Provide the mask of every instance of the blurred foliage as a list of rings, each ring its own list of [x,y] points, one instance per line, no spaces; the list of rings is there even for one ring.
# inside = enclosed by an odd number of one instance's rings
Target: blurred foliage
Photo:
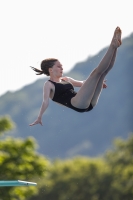
[[[133,134],[130,134],[127,140],[124,140],[120,138],[115,140],[114,143],[114,149],[107,152],[105,157],[108,164],[110,165],[112,176],[114,176],[114,178],[112,186],[116,192],[116,193],[121,195],[121,199],[128,200],[132,200],[133,198]]]
[[[108,150],[105,157],[106,157],[106,159],[112,166],[113,167],[122,166],[120,167],[125,168],[127,166],[133,166],[133,134],[130,134],[127,140],[124,140],[120,138],[114,140],[113,150]]]
[[[75,200],[85,200],[83,199],[90,200],[132,200],[133,198],[133,133],[127,140],[119,139],[115,140],[114,145],[112,150],[107,152],[103,158],[98,158],[92,159],[94,158],[81,157],[63,161],[59,160],[54,161],[49,169],[49,171],[44,179],[41,184],[39,194],[32,197],[30,200],[42,200],[46,199],[53,200],[68,200],[66,199]]]
[[[67,160],[55,160],[49,164],[48,160],[44,157],[36,152],[37,145],[35,140],[32,136],[25,139],[19,138],[15,139],[8,137],[1,141],[0,146],[0,180],[24,180],[38,182],[38,186],[36,187],[31,186],[27,187],[0,187],[0,200],[42,200],[46,199],[51,200],[68,200],[66,199],[75,200],[82,200],[86,199],[93,200],[122,200],[120,199],[129,200],[133,200],[133,134],[130,134],[126,140],[119,138],[114,141],[112,149],[107,151],[103,157],[97,158],[79,157]],[[13,128],[13,124],[9,117],[1,117],[0,121],[1,135]]]
[[[5,117],[0,117],[0,135],[1,135],[7,131],[9,131],[13,129],[15,125],[14,126],[14,122],[12,122],[9,116],[3,116]]]
[[[103,159],[98,159],[100,158],[95,159],[87,158],[82,158],[78,157],[80,158],[74,158],[73,160],[59,161],[54,162],[51,168],[49,173],[46,178],[41,188],[40,189],[39,195],[36,195],[33,199],[33,197],[29,200],[35,200],[39,199],[40,200],[46,199],[55,200],[53,199],[60,200],[65,200],[69,199],[80,200],[84,199],[97,200],[105,200],[110,199],[111,187],[112,177],[109,170],[109,166],[105,163]]]
[[[14,139],[10,137],[5,138],[7,139],[1,140],[0,145],[0,179],[3,180],[18,180],[35,181],[39,176],[44,177],[48,163],[47,159],[40,155],[35,151],[37,146],[36,142],[34,138],[30,137],[26,139]],[[37,192],[37,188],[32,186],[28,186],[30,187],[1,187],[0,190],[0,200],[18,200],[18,199],[22,200],[26,199]],[[6,131],[11,130],[13,127],[12,123],[9,118],[4,117],[0,119],[0,127],[1,133],[5,134],[3,133]]]

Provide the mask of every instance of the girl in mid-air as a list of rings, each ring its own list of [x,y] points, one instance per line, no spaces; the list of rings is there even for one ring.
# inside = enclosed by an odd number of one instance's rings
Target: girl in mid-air
[[[58,59],[52,58],[46,59],[41,62],[41,70],[32,67],[33,70],[37,72],[37,75],[46,74],[44,75],[50,76],[49,80],[44,83],[43,94],[43,100],[41,108],[39,114],[37,118],[34,122],[30,124],[30,126],[38,124],[42,124],[42,116],[49,104],[49,98],[56,102],[72,109],[78,112],[87,112],[93,109],[96,105],[98,101],[102,88],[106,88],[107,87],[105,82],[104,79],[108,72],[110,71],[114,64],[118,47],[121,45],[121,30],[118,26],[114,32],[113,38],[107,51],[103,58],[99,64],[91,73],[86,80],[82,81],[74,80],[73,78],[67,77],[62,77],[63,73],[63,69],[62,65],[59,61]],[[74,87],[80,87],[79,91],[77,92],[74,91]]]

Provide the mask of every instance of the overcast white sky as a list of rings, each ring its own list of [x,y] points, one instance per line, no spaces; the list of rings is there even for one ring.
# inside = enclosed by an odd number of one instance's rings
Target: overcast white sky
[[[37,79],[43,77],[37,76],[35,74],[28,66],[32,66],[40,68],[40,63],[44,58],[54,57],[58,58],[63,65],[65,72],[69,71],[77,62],[85,60],[89,56],[97,53],[109,44],[116,26],[120,26],[123,32],[122,38],[130,35],[133,31],[133,25],[132,21],[133,17],[132,4],[133,0],[120,1],[122,0],[54,0],[1,0],[0,3],[0,74],[0,96],[9,90],[13,91],[17,90],[26,85],[33,82]]]

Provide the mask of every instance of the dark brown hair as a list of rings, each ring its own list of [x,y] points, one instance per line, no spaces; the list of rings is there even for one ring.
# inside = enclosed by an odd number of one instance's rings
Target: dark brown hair
[[[39,75],[44,74],[48,76],[50,75],[49,72],[49,68],[52,68],[56,61],[58,61],[58,59],[53,58],[49,58],[44,60],[41,62],[41,70],[37,69],[38,68],[30,67],[36,72],[38,73],[35,75]]]

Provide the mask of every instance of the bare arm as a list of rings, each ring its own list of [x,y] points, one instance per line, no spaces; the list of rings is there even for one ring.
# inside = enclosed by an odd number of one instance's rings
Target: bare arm
[[[70,77],[62,77],[62,79],[71,83],[73,83],[71,84],[75,87],[80,87],[84,84],[85,80],[83,81],[76,80]],[[107,88],[106,81],[105,79],[103,82],[103,88]]]
[[[47,108],[49,104],[49,102],[50,90],[51,90],[49,82],[47,82],[44,84],[43,93],[43,99],[39,114],[37,119],[31,124],[29,125],[32,126],[37,124],[41,124],[42,126],[42,116],[45,111]]]
[[[86,81],[82,81],[76,80],[70,77],[62,77],[62,79],[71,83],[73,83],[71,84],[75,87],[81,87],[84,83]]]

